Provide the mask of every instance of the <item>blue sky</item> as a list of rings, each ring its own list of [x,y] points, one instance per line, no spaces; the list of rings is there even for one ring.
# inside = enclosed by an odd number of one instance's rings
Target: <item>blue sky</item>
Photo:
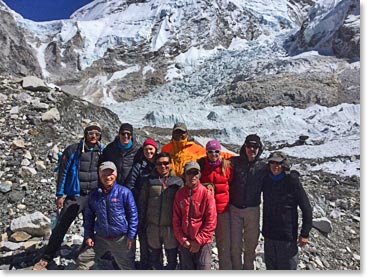
[[[10,8],[20,14],[25,18],[30,19],[34,21],[46,21],[60,19],[68,19],[73,12],[79,8],[94,0],[3,0]]]

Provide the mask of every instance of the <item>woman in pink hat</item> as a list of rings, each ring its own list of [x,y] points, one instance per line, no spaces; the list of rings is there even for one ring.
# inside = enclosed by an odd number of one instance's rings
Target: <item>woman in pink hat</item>
[[[216,140],[210,140],[206,145],[206,157],[199,159],[198,162],[202,168],[201,183],[214,186],[214,194],[217,212],[217,226],[215,232],[216,245],[218,250],[219,262],[219,270],[228,270],[232,269],[230,246],[230,225],[229,202],[229,181],[231,177],[231,168],[230,163],[227,159],[223,158],[222,148],[220,142]]]

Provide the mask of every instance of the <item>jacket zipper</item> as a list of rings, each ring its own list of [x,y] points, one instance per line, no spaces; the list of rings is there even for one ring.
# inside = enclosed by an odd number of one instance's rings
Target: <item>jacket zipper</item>
[[[189,207],[188,224],[188,230],[189,238],[192,239],[194,239],[191,236],[191,232],[192,226],[191,222],[192,214],[192,188],[190,188],[189,194],[190,204],[189,202]]]

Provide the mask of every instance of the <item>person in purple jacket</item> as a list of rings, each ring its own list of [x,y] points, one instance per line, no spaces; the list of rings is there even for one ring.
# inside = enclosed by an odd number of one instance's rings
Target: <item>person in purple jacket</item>
[[[111,253],[120,269],[135,269],[134,261],[135,257],[135,241],[137,233],[138,219],[137,207],[132,192],[127,188],[116,183],[117,173],[117,169],[114,163],[110,161],[105,161],[99,167],[99,176],[101,184],[99,188],[91,192],[87,204],[85,213],[86,215],[84,229],[84,237],[88,246],[94,248],[95,255],[94,259],[95,263],[95,268],[99,269],[100,258],[108,251]]]

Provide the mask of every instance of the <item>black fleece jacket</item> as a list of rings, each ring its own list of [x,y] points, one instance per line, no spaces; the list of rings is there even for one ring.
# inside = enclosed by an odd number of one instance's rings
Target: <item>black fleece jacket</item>
[[[300,207],[302,214],[302,224],[300,234],[300,236],[307,238],[312,227],[312,209],[307,195],[299,180],[299,173],[296,171],[291,171],[290,174],[286,174],[281,180],[274,180],[269,172],[263,180],[263,222],[262,233],[265,238],[282,241],[294,241],[298,239],[298,207]]]

